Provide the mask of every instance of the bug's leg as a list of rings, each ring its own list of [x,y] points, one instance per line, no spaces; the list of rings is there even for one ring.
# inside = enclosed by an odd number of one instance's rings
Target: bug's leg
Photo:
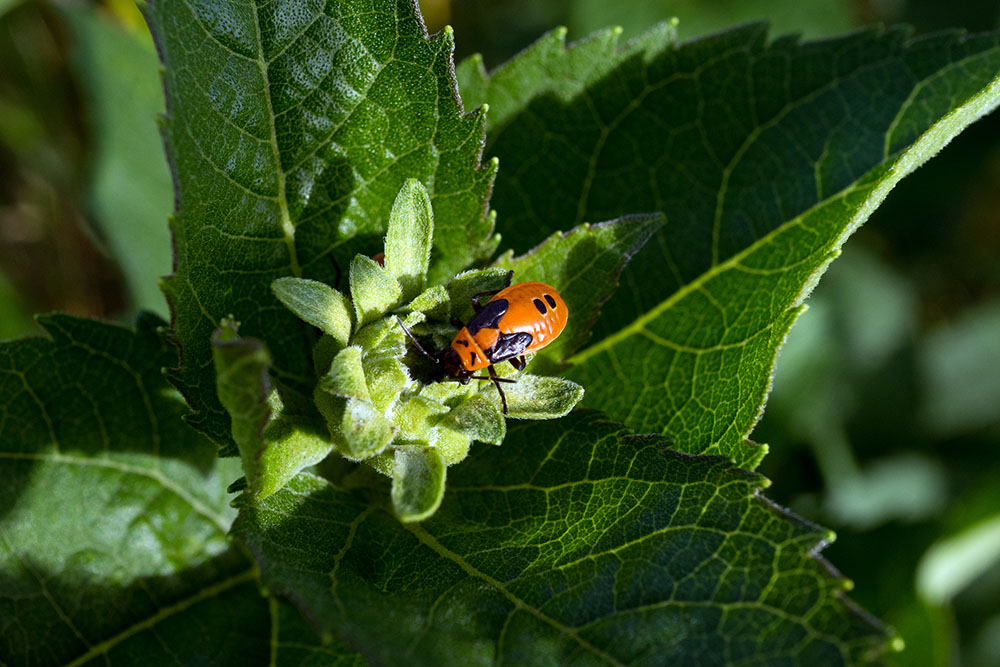
[[[480,302],[480,298],[488,296],[491,297],[497,294],[500,290],[493,290],[475,294],[471,299],[474,310],[477,314],[483,307]]]
[[[428,353],[420,344],[414,336],[403,323],[401,319],[397,316],[396,318],[399,325],[402,329],[412,341],[416,347],[422,354],[435,363],[440,363],[440,360],[436,357]]]
[[[465,325],[464,324],[459,318],[455,317],[453,317],[450,321],[452,325],[458,329],[462,329]]]
[[[488,296],[493,296],[510,286],[511,284],[514,271],[510,270],[507,275],[504,287],[496,290],[487,291],[475,294],[472,298],[472,304],[474,309],[477,313],[481,310],[482,306],[480,302],[481,297]]]
[[[504,379],[498,377],[494,368],[493,365],[487,367],[490,376],[498,392],[501,399],[504,415],[508,415],[508,407],[505,394],[500,385],[500,381]]]
[[[516,370],[520,371],[524,369],[526,365],[526,359],[524,355],[520,356],[509,359],[510,363]]]

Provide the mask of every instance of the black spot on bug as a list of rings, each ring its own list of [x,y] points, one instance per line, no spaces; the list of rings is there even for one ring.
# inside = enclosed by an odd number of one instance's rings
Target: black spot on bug
[[[532,301],[534,305],[541,315],[545,315],[547,311],[545,304],[539,298],[534,298]]]
[[[477,362],[478,356],[476,352],[471,352],[470,355],[470,364],[474,365]]]
[[[514,332],[507,334],[501,333],[495,345],[490,349],[485,351],[487,358],[493,363],[498,363],[505,360],[522,355],[527,348],[531,343],[533,339],[532,335],[527,332]]]
[[[501,319],[506,313],[508,309],[509,303],[506,299],[494,299],[473,316],[466,326],[469,334],[474,336],[480,329],[495,329],[499,327],[499,323]]]
[[[459,344],[467,347],[469,344],[467,340],[463,339],[456,339],[454,343]]]
[[[556,302],[552,296],[548,294],[545,294],[544,297],[547,302],[552,309],[556,309]]]

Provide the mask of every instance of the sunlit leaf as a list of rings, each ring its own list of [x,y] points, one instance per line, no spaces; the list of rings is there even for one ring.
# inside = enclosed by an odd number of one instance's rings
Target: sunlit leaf
[[[391,207],[405,179],[416,178],[427,187],[434,212],[435,238],[431,277],[446,278],[493,249],[486,199],[497,164],[479,165],[484,119],[481,111],[465,117],[455,94],[451,54],[453,37],[448,29],[429,39],[412,3],[388,0],[366,1],[281,3],[151,1],[144,6],[164,65],[168,110],[163,130],[176,181],[177,208],[173,222],[176,270],[166,283],[184,366],[171,376],[195,410],[191,423],[220,443],[230,442],[228,420],[215,395],[208,339],[217,322],[230,314],[242,323],[242,334],[263,340],[274,357],[276,381],[302,389],[313,382],[303,326],[270,295],[271,281],[285,275],[335,283],[339,266],[346,266],[356,251],[379,251]]]
[[[764,26],[753,25],[677,46],[670,25],[663,25],[622,47],[615,31],[605,31],[567,49],[562,32],[552,33],[489,76],[472,60],[459,68],[463,97],[469,106],[486,102],[491,106],[487,151],[513,167],[500,172],[493,199],[505,237],[520,250],[567,224],[631,213],[662,211],[669,222],[628,265],[615,298],[607,303],[594,335],[600,341],[576,355],[569,376],[587,388],[585,404],[600,408],[638,430],[664,433],[683,451],[731,455],[740,466],[755,466],[766,450],[745,440],[760,414],[769,386],[775,356],[805,297],[847,237],[883,199],[892,186],[997,103],[1000,37],[946,33],[911,39],[905,30],[867,30],[836,39],[802,43],[792,37],[768,41]]]
[[[215,446],[186,427],[180,418],[187,407],[161,376],[161,366],[171,363],[175,352],[159,338],[156,318],[142,318],[137,331],[66,316],[46,316],[39,321],[49,336],[6,343],[0,349],[0,401],[7,416],[0,426],[0,586],[0,660],[5,664],[166,664],[258,664],[268,654],[282,657],[323,656],[327,662],[356,660],[357,656],[339,645],[322,645],[289,604],[263,598],[257,588],[255,566],[229,544],[226,534],[235,515],[225,488],[238,474],[237,460],[218,460]]]

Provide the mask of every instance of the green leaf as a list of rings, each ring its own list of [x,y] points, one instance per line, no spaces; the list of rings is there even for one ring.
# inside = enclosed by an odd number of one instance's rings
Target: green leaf
[[[250,491],[261,497],[266,497],[280,489],[300,471],[325,459],[335,447],[328,433],[313,419],[283,414],[278,414],[267,426],[263,435],[264,445],[249,468],[244,469],[250,477]]]
[[[4,344],[0,356],[0,401],[6,417],[0,425],[0,592],[0,660],[5,664],[82,664],[100,660],[108,664],[260,664],[270,655],[292,660],[314,654],[328,661],[357,659],[357,655],[338,644],[322,647],[291,605],[260,596],[254,566],[226,540],[235,511],[229,507],[225,485],[239,473],[237,460],[217,458],[216,447],[183,424],[184,400],[165,383],[160,367],[175,362],[176,352],[159,338],[157,318],[141,317],[137,331],[56,314],[38,319],[51,338],[31,338]]]
[[[0,616],[3,620],[2,661],[41,664],[69,661],[140,621],[153,619],[158,609],[206,598],[207,588],[229,582],[216,593],[238,589],[248,580],[249,564],[230,551],[225,537],[235,513],[227,505],[226,485],[238,474],[235,461],[218,461],[213,447],[179,421],[185,408],[179,396],[168,388],[159,371],[175,355],[156,335],[156,318],[141,319],[138,332],[61,315],[38,319],[51,338],[31,338],[5,344],[0,359],[0,400],[6,416],[0,429],[0,508]],[[220,630],[215,622],[206,631]]]
[[[480,393],[474,395],[449,411],[440,425],[457,433],[463,433],[469,438],[488,444],[501,445],[506,435],[506,422],[497,402],[487,398],[484,394]]]
[[[263,432],[271,416],[271,407],[268,402],[271,386],[268,372],[271,366],[271,356],[262,342],[255,339],[241,338],[237,331],[238,324],[226,317],[212,336],[212,342],[218,395],[221,403],[230,415],[232,426],[232,436],[239,450],[245,470],[251,469],[264,444]]]
[[[493,267],[482,270],[474,270],[461,273],[454,277],[445,285],[450,303],[450,315],[459,319],[464,322],[468,321],[474,313],[471,298],[478,293],[499,290],[505,286],[508,273],[507,269]]]
[[[406,326],[413,326],[429,316],[444,320],[447,316],[449,303],[449,296],[445,287],[441,285],[436,285],[421,293],[411,301],[403,306],[400,310],[421,314],[412,316],[406,318]]]
[[[172,204],[170,173],[162,153],[162,141],[157,131],[156,119],[163,111],[163,92],[157,76],[158,64],[155,51],[148,39],[143,41],[102,17],[101,13],[82,5],[60,4],[58,8],[66,19],[73,38],[72,65],[81,83],[93,145],[88,193],[94,216],[123,274],[136,309],[152,310],[166,316],[168,308],[158,285],[159,279],[171,271],[170,237],[167,220]]]
[[[676,29],[686,39],[727,28],[742,23],[767,19],[777,34],[792,32],[812,38],[830,36],[849,31],[856,27],[859,18],[853,5],[842,0],[812,0],[808,2],[789,2],[785,0],[717,0],[708,4],[697,0],[643,0],[639,2],[610,3],[603,0],[575,0],[570,5],[568,23],[574,35],[584,35],[609,25],[622,25],[625,38],[639,34],[655,23],[676,18],[678,22]],[[883,9],[867,16],[867,20],[875,20],[875,16],[891,15]],[[897,17],[902,12],[898,4],[890,14]]]
[[[396,515],[403,522],[416,522],[424,520],[434,514],[443,499],[445,489],[446,465],[438,448],[419,446],[401,446],[396,448],[394,453],[393,480],[391,497]]]
[[[350,285],[358,326],[361,327],[373,321],[398,305],[403,294],[400,284],[387,270],[366,255],[356,255],[350,266]]]
[[[627,262],[664,223],[662,215],[638,215],[593,225],[583,224],[565,233],[556,233],[530,252],[515,258],[511,249],[494,263],[504,269],[514,269],[516,282],[537,281],[547,283],[557,290],[569,309],[569,318],[562,335],[533,356],[532,371],[555,373],[562,369],[567,358],[590,338],[590,330],[598,319],[601,305],[610,298],[618,286],[618,278]]]
[[[554,419],[568,414],[580,401],[584,395],[584,388],[574,382],[558,377],[543,377],[519,373],[516,383],[506,384],[504,389],[507,399],[509,416],[513,418],[538,420],[543,419]],[[492,387],[486,387],[483,389],[489,393],[496,393]]]
[[[356,346],[351,346],[339,352],[334,359],[328,372],[320,381],[319,387],[335,395],[346,398],[358,398],[370,402],[371,398],[363,366],[362,349]]]
[[[290,310],[304,321],[317,327],[337,341],[341,347],[346,347],[352,330],[351,307],[347,297],[324,283],[312,280],[290,277],[283,277],[272,282],[271,288],[276,297]]]
[[[436,225],[431,281],[443,280],[495,248],[486,202],[497,164],[480,165],[485,113],[464,114],[454,86],[451,29],[429,38],[412,2],[349,0],[333,3],[265,4],[244,0],[221,3],[150,0],[144,8],[163,62],[168,110],[162,129],[175,176],[177,208],[173,220],[176,272],[163,284],[174,313],[173,323],[182,350],[183,367],[170,375],[195,411],[189,422],[221,444],[230,442],[228,419],[215,394],[209,337],[217,322],[230,313],[242,323],[242,334],[263,340],[274,357],[275,381],[303,391],[315,381],[298,319],[280,307],[269,291],[273,279],[291,275],[333,284],[337,275],[330,253],[344,262],[358,252],[375,251],[383,237],[394,199],[407,178],[416,178],[428,188]]]
[[[365,350],[362,360],[365,376],[373,404],[381,411],[385,411],[398,401],[402,392],[411,379],[401,359],[406,350],[403,339],[404,333],[394,320],[389,320],[388,330],[378,343]]]
[[[299,611],[292,604],[272,598],[268,599],[271,640],[269,644],[272,665],[321,665],[331,667],[368,667],[369,663],[359,654],[329,637],[318,638]],[[258,652],[254,658],[262,663],[264,656]],[[228,659],[229,655],[224,655],[224,659]]]
[[[363,364],[361,347],[351,346],[343,350],[334,358],[329,371],[320,381],[315,390],[316,405],[326,419],[330,432],[343,455],[353,460],[361,460],[372,456],[383,450],[393,438],[395,429],[392,422],[377,410],[370,393]]]
[[[587,388],[585,404],[601,408],[639,431],[665,433],[683,452],[731,455],[740,466],[754,467],[766,450],[746,441],[767,396],[775,356],[804,299],[850,233],[860,225],[896,183],[997,103],[1000,37],[947,33],[910,39],[906,30],[867,30],[836,39],[803,43],[791,37],[767,41],[764,26],[752,25],[676,47],[670,25],[662,25],[634,42],[619,47],[615,31],[605,31],[566,49],[561,32],[550,34],[489,77],[472,61],[459,69],[465,102],[491,104],[488,151],[518,168],[504,171],[497,181],[492,204],[502,213],[503,235],[524,247],[566,224],[636,212],[663,211],[670,221],[629,264],[616,297],[607,303],[594,335],[600,341],[574,356],[569,377]]]
[[[243,499],[234,532],[256,555],[269,590],[293,597],[320,629],[354,645],[373,661],[400,664],[698,664],[711,655],[723,662],[762,661],[772,664],[873,664],[887,643],[888,631],[852,605],[843,594],[848,585],[817,553],[833,536],[764,500],[758,493],[766,481],[758,475],[733,469],[723,457],[692,457],[667,450],[661,437],[634,437],[592,412],[578,412],[559,422],[531,423],[512,428],[503,447],[486,449],[449,472],[449,493],[436,514],[422,524],[399,524],[388,507],[378,507],[319,478],[300,474],[288,489],[259,504]]]
[[[272,389],[268,373],[272,359],[260,340],[239,338],[236,323],[225,318],[213,337],[213,346],[219,399],[231,416],[233,438],[237,445],[242,462],[246,481],[252,493],[264,497],[278,490],[301,470],[320,461],[330,453],[334,445],[328,434],[322,432],[312,411],[299,415],[285,406],[279,393]]]
[[[415,297],[423,290],[429,265],[433,232],[433,213],[427,191],[419,181],[410,178],[402,187],[394,203],[390,214],[385,245],[385,269],[401,286],[403,299],[409,301]]]
[[[569,105],[583,93],[588,85],[615,68],[622,59],[618,56],[620,29],[612,28],[601,30],[572,45],[572,50],[567,57],[565,40],[567,28],[559,27],[544,35],[532,45],[489,74],[485,70],[480,55],[472,55],[457,66],[456,73],[462,98],[468,109],[488,103],[487,131],[488,146],[496,144],[496,133],[509,122],[518,118],[534,98],[547,96],[549,102]],[[669,44],[677,37],[674,26],[664,23],[653,29],[661,33],[664,44]],[[544,122],[547,117],[543,116],[538,119]],[[505,217],[513,212],[504,211]]]

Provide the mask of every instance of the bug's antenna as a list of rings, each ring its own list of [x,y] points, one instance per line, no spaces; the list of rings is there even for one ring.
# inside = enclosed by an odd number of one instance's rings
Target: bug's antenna
[[[424,349],[398,316],[396,316],[397,322],[402,329],[409,337],[420,352],[429,359],[435,363],[440,363],[440,360],[436,357],[431,355]]]

